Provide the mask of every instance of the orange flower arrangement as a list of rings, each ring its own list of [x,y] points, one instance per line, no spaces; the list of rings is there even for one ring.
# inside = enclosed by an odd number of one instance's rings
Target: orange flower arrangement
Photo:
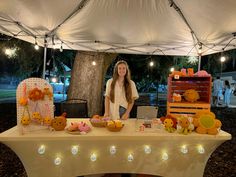
[[[40,89],[36,88],[35,88],[29,91],[29,93],[28,98],[33,101],[43,100],[44,98],[44,94],[43,93]]]

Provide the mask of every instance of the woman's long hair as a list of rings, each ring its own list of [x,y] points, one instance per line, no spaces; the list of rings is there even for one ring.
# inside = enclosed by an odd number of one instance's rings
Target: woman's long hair
[[[229,89],[230,89],[230,85],[228,80],[225,80],[225,86]]]
[[[131,78],[130,76],[130,72],[127,62],[123,60],[121,60],[117,62],[114,69],[113,74],[113,79],[111,84],[110,99],[113,104],[114,102],[115,94],[114,89],[115,91],[115,87],[116,81],[117,81],[119,77],[118,72],[118,65],[123,64],[126,66],[126,73],[124,79],[124,83],[123,87],[124,85],[126,99],[128,103],[132,103],[132,92],[130,78]]]

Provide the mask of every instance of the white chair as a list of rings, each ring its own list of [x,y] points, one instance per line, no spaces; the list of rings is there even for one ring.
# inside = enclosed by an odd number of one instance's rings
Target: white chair
[[[138,106],[137,109],[137,118],[156,118],[158,113],[158,107],[156,106]]]

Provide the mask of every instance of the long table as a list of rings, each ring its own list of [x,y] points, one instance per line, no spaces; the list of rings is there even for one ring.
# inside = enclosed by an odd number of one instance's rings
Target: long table
[[[140,132],[136,131],[137,120],[130,120],[125,121],[125,125],[120,132],[111,132],[104,128],[93,127],[90,133],[83,135],[78,135],[70,134],[65,131],[55,131],[43,130],[27,133],[23,135],[19,133],[17,126],[14,127],[0,134],[0,141],[11,148],[15,152],[22,162],[29,177],[74,177],[84,175],[88,175],[104,173],[134,173],[156,175],[167,177],[175,176],[176,177],[202,177],[206,163],[212,152],[221,144],[225,141],[231,139],[231,135],[221,130],[218,135],[202,135],[194,132],[188,135],[184,135],[176,133],[169,133],[164,130],[158,129],[154,132]],[[87,119],[68,119],[68,123],[72,121],[84,121],[89,123]]]

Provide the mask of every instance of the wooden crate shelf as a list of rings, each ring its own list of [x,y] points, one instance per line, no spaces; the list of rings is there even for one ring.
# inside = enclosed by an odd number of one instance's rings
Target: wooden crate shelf
[[[167,114],[169,114],[173,116],[179,115],[181,114],[194,115],[198,112],[201,111],[206,110],[210,111],[210,104],[203,103],[199,102],[194,103],[180,102],[179,103],[175,102],[169,103],[171,102],[167,102]]]
[[[175,78],[170,76],[169,78],[168,76],[168,84],[167,105],[167,114],[175,115],[184,114],[189,114],[193,115],[200,111],[205,110],[210,110],[211,92],[211,76],[201,77],[196,76],[190,77],[180,77],[179,79],[175,79]],[[187,89],[192,89],[196,90],[199,94],[200,98],[197,102],[191,103],[192,102],[187,102],[182,95]],[[183,97],[181,102],[174,102],[173,99],[173,93],[179,94]]]

